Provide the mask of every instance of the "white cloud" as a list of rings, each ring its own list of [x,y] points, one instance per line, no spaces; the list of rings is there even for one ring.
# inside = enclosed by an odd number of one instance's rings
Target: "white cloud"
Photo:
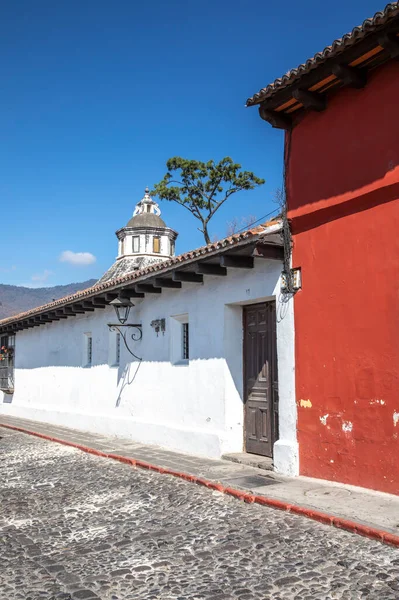
[[[0,268],[0,272],[5,273],[9,273],[16,270],[16,266],[14,265],[10,266],[12,267],[6,268],[2,267]]]
[[[60,262],[65,262],[70,264],[75,265],[83,266],[92,264],[96,262],[96,257],[92,254],[88,252],[75,252],[68,250],[61,253],[60,258],[59,257]]]
[[[52,273],[52,271],[46,269],[41,273],[32,275],[30,279],[34,282],[40,283],[44,283]]]

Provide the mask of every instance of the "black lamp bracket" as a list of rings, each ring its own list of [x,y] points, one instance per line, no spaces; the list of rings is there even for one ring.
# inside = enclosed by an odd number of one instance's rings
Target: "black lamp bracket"
[[[128,334],[130,333],[130,338],[135,342],[139,342],[142,338],[142,324],[114,324],[108,323],[107,325],[110,331],[116,332],[120,334],[126,348],[131,355],[135,358],[140,361],[143,359],[139,357],[129,348],[127,341]],[[130,332],[127,330],[132,328],[137,331]]]

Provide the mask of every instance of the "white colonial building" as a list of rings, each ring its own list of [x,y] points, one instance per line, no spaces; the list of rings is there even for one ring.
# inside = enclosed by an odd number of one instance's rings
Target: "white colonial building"
[[[274,221],[179,256],[174,257],[174,244],[177,234],[160,220],[159,209],[146,192],[128,225],[118,231],[119,251],[115,264],[93,287],[49,304],[0,321],[1,344],[10,350],[0,367],[0,413],[122,437],[208,457],[219,457],[226,453],[245,451],[271,457],[277,471],[290,475],[298,474],[294,372],[294,329],[292,300],[281,293],[282,250],[280,221]],[[114,309],[116,302],[120,306],[119,321]]]

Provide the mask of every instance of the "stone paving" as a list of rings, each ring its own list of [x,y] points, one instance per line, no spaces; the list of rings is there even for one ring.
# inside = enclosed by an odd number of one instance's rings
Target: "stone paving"
[[[230,487],[247,491],[292,504],[326,513],[379,529],[395,535],[399,535],[399,496],[391,495],[336,483],[303,477],[285,477],[279,474],[250,466],[224,460],[212,459],[184,454],[149,444],[144,444],[127,439],[112,437],[7,415],[1,413],[0,418],[1,423],[19,427],[29,431],[34,431],[52,437],[78,444],[107,453],[112,453],[144,461],[159,466],[194,475]]]
[[[0,496],[0,600],[111,600],[156,599],[169,600],[238,599],[302,600],[369,599],[397,600],[399,596],[399,552],[395,548],[299,517],[253,504],[248,505],[229,497],[169,476],[152,473],[27,435],[3,429],[0,433],[0,465],[2,481]]]

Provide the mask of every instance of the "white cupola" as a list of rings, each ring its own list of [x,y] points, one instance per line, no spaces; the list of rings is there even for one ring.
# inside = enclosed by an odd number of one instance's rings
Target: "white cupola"
[[[152,263],[165,260],[175,255],[175,243],[178,233],[167,226],[160,216],[161,212],[158,204],[151,198],[147,186],[143,198],[137,203],[132,216],[127,225],[116,232],[118,239],[118,255],[114,264],[101,278],[98,283],[102,283],[111,279],[123,276],[135,270],[141,269]]]

